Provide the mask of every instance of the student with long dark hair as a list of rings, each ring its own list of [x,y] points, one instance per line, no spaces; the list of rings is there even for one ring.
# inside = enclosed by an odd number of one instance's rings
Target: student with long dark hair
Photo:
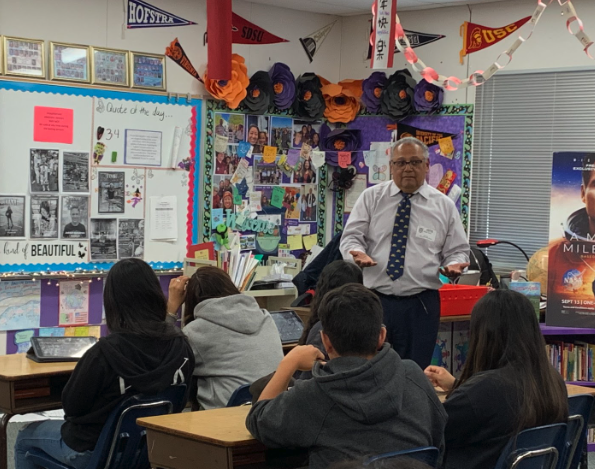
[[[185,297],[179,294],[174,298],[170,286],[169,311],[176,311],[184,300],[184,326],[183,331],[188,337],[195,355],[195,364],[194,375],[197,379],[197,399],[202,409],[211,409],[225,406],[232,394],[239,386],[251,383],[275,370],[284,355],[278,330],[269,312],[261,308],[253,297],[241,294],[227,273],[216,267],[207,266],[198,269],[188,281],[185,290]],[[187,278],[181,277],[172,281],[178,284],[177,292],[183,291],[183,285]]]
[[[103,296],[106,320],[110,335],[101,339],[82,356],[62,393],[62,403],[66,421],[50,420],[31,423],[18,434],[15,450],[15,469],[36,469],[35,465],[25,458],[26,452],[33,448],[39,448],[60,462],[76,469],[84,469],[89,461],[103,427],[113,409],[123,400],[137,393],[157,394],[174,384],[189,383],[194,365],[194,357],[190,346],[184,335],[166,320],[166,300],[154,271],[142,260],[132,258],[120,261],[111,268],[106,279]]]
[[[524,429],[553,423],[566,422],[568,415],[567,391],[561,376],[548,361],[544,342],[533,306],[525,296],[509,290],[495,290],[482,298],[474,307],[471,315],[468,353],[461,377],[458,381],[443,368],[431,366],[424,370],[431,382],[449,392],[444,407],[449,417],[445,432],[446,453],[444,463],[445,469],[482,469],[494,467],[505,445],[511,437]]]

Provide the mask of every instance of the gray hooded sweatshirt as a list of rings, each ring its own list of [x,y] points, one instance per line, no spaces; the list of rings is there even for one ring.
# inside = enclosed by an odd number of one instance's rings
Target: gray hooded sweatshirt
[[[325,365],[314,364],[312,380],[298,380],[294,387],[273,399],[258,402],[252,407],[245,424],[254,437],[270,448],[289,447],[310,448],[309,468],[314,469],[327,469],[331,463],[394,451],[433,445],[442,451],[447,416],[432,387],[421,369],[411,360],[402,360],[389,344],[385,344],[376,356],[370,360],[359,357],[341,357],[333,359]]]
[[[195,367],[193,375],[198,377],[197,399],[202,408],[209,409],[224,407],[235,390],[241,385],[248,384],[274,371],[283,357],[282,346],[278,330],[269,312],[260,308],[255,299],[246,295],[240,294],[222,298],[205,300],[196,306],[194,312],[195,319],[182,330],[187,335],[195,357]]]

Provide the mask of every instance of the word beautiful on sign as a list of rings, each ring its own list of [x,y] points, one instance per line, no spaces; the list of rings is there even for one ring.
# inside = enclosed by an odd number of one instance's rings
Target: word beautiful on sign
[[[49,257],[76,260],[77,258],[86,259],[87,255],[87,249],[86,244],[71,242],[44,242],[31,244],[23,242],[19,242],[5,241],[1,250],[3,261],[10,258],[16,261],[26,260],[30,257]]]
[[[250,231],[272,235],[277,227],[277,225],[265,220],[254,219],[248,218],[243,219],[242,223],[238,226],[236,223],[237,217],[235,213],[232,213],[232,209],[226,209],[226,224],[228,228],[235,229],[242,231]]]

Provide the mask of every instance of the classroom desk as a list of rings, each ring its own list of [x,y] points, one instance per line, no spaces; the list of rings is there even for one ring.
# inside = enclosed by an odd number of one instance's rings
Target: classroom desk
[[[197,467],[203,467],[211,469],[230,469],[234,468],[255,469],[265,467],[265,447],[251,436],[244,423],[251,406],[237,407],[138,419],[137,423],[147,428],[149,459],[153,468],[172,469],[193,469]],[[568,395],[583,394],[595,394],[595,389],[573,385],[567,385]],[[445,395],[441,395],[441,401],[445,400]]]
[[[50,363],[40,364],[26,358],[25,354],[10,355],[0,356],[0,411],[4,413],[0,421],[0,469],[6,469],[7,465],[6,431],[9,420],[15,415],[41,411],[58,409],[62,407],[61,400],[62,391],[77,363],[72,362]]]

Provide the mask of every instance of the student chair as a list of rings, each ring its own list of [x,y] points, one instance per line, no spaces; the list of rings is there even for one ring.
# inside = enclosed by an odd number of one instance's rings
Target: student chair
[[[563,423],[558,423],[524,430],[517,435],[512,437],[504,449],[494,469],[556,469],[559,461],[563,456],[564,452],[567,425]]]
[[[111,469],[126,468],[149,469],[146,435],[146,430],[136,424],[136,419],[181,412],[185,406],[186,384],[170,386],[170,387],[158,395],[148,396],[141,394],[135,395],[124,400],[112,412],[103,428],[90,461],[86,469]],[[27,453],[26,457],[37,465],[47,469],[72,469],[38,449],[33,449]]]
[[[570,396],[568,400],[569,406],[569,417],[567,425],[565,448],[565,453],[558,465],[558,469],[577,469],[584,451],[586,443],[587,427],[594,404],[594,399],[593,395],[583,394],[579,395]]]
[[[227,403],[226,407],[233,407],[251,404],[252,400],[252,395],[249,389],[251,385],[247,384],[246,385],[242,385],[235,390]]]
[[[434,447],[422,447],[420,448],[391,452],[369,457],[363,463],[364,466],[369,466],[378,461],[386,459],[410,458],[424,463],[433,468],[437,468],[438,461],[440,454],[438,448]]]

